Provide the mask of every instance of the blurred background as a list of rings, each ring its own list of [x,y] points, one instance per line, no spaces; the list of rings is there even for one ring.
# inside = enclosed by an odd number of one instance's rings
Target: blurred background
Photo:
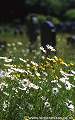
[[[67,61],[71,61],[74,62],[75,60],[75,56],[74,52],[75,48],[74,43],[70,45],[67,44],[67,36],[69,36],[73,35],[74,42],[75,40],[75,36],[74,38],[75,32],[75,0],[1,0],[0,3],[0,52],[1,50],[0,55],[3,56],[11,57],[16,56],[16,57],[21,56],[26,57],[31,55],[31,52],[28,56],[28,47],[29,43],[27,34],[26,33],[26,20],[28,15],[32,13],[36,13],[38,17],[39,21],[41,21],[41,22],[49,17],[51,17],[50,18],[57,28],[57,40],[56,38],[57,44],[57,48],[58,52],[57,55],[61,57],[64,57]],[[38,51],[35,53],[38,55],[39,48],[38,46]],[[63,26],[60,28],[59,25]],[[38,39],[40,39],[39,36]],[[62,28],[62,30],[60,29]],[[36,44],[38,44],[37,42]]]
[[[57,1],[53,0],[18,0],[20,1],[16,0],[8,0],[4,1],[6,0],[1,0],[0,3],[0,21],[3,22],[9,22],[13,21],[13,20],[18,18],[22,20],[24,20],[24,18],[28,15],[26,14],[32,13],[32,12],[41,14],[46,15],[50,15],[54,17],[58,17],[57,18],[63,21],[64,20],[73,20],[71,21],[75,20],[75,0],[55,0]]]

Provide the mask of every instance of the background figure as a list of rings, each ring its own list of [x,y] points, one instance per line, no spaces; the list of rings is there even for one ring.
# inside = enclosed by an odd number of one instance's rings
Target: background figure
[[[51,54],[51,50],[49,49],[47,49],[47,45],[52,46],[54,48],[56,48],[56,31],[55,27],[53,23],[47,20],[41,24],[41,31],[40,29],[41,33],[41,46],[43,46],[43,47],[46,51],[46,55],[47,55]]]
[[[27,33],[27,35],[29,39],[30,43],[29,49],[31,52],[34,48],[34,45],[37,39],[37,37],[39,33],[39,22],[37,16],[38,15],[32,14],[31,15],[27,17],[27,24],[26,25],[27,29],[26,27]]]

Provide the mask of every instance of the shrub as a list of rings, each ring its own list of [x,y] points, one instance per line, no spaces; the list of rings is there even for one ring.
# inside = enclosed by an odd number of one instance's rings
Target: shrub
[[[64,15],[67,20],[75,20],[75,9],[70,9],[72,10],[68,10],[65,14],[66,15]]]

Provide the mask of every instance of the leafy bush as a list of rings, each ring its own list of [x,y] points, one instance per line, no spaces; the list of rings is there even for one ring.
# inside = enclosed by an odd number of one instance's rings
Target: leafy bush
[[[52,20],[54,24],[60,24],[61,21],[57,18],[56,17],[52,17]]]
[[[75,9],[70,9],[72,10],[68,10],[65,14],[64,16],[68,19],[71,20],[75,20]]]
[[[46,16],[42,15],[38,15],[38,19],[40,23],[40,24],[46,20]]]

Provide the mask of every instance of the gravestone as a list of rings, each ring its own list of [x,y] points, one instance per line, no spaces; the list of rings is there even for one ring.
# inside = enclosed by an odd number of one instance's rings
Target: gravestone
[[[53,23],[49,21],[46,21],[42,23],[41,26],[41,31],[40,29],[41,33],[41,46],[43,46],[43,47],[46,51],[47,56],[49,54],[51,54],[51,50],[47,49],[47,45],[52,46],[54,48],[56,48],[56,31],[55,27]]]

